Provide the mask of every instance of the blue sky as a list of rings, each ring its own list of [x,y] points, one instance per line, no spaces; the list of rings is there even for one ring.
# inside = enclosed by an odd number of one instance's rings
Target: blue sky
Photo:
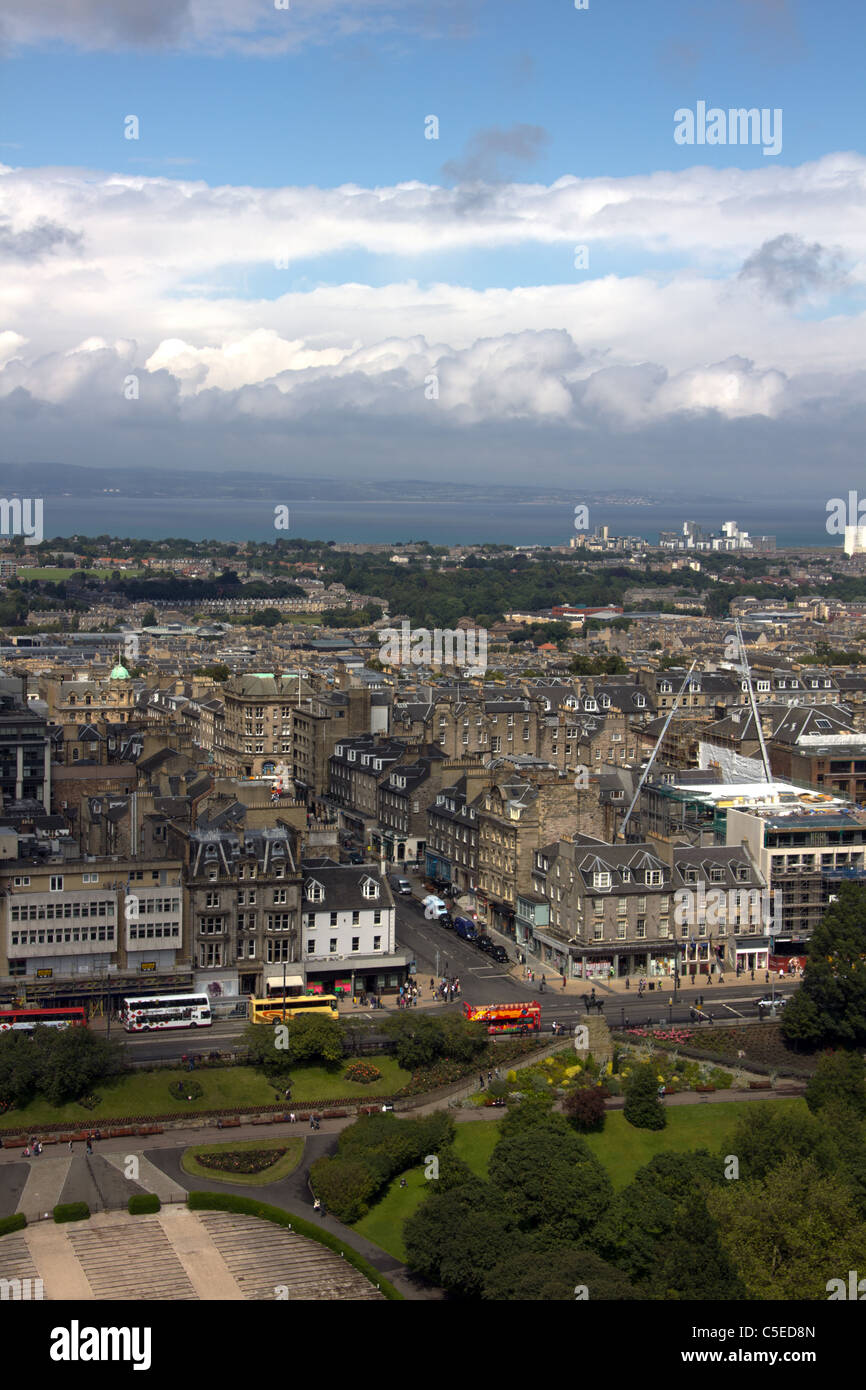
[[[137,466],[179,420],[178,466],[197,467],[212,443],[226,466],[244,437],[265,466],[277,466],[284,429],[308,429],[321,466],[346,466],[342,427],[350,417],[363,437],[365,458],[405,437],[410,457],[447,456],[457,471],[520,467],[525,441],[507,458],[509,421],[533,429],[552,482],[574,465],[562,456],[562,429],[573,429],[577,456],[615,460],[624,487],[640,484],[650,458],[672,478],[693,445],[697,411],[715,469],[753,456],[791,467],[804,488],[818,450],[853,468],[861,434],[864,286],[863,5],[852,0],[734,0],[720,7],[689,0],[594,0],[581,12],[568,0],[368,0],[295,0],[286,12],[258,0],[82,0],[35,12],[29,0],[5,0],[0,35],[5,54],[0,108],[0,257],[7,256],[14,280],[0,295],[0,402],[17,452],[69,450],[72,462],[111,455],[115,382],[134,371],[144,382],[129,462]],[[783,151],[770,158],[757,146],[675,144],[675,110],[711,106],[782,109]],[[435,412],[420,405],[431,373],[443,381]],[[140,139],[124,140],[124,117],[139,118]],[[427,116],[439,118],[439,140],[423,138]],[[587,244],[591,263],[577,270],[572,253]]]

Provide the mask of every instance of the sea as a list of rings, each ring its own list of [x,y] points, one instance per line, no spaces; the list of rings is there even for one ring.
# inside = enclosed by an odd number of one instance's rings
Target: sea
[[[565,545],[574,534],[574,503],[543,501],[399,501],[318,500],[293,503],[291,497],[240,500],[198,496],[164,499],[125,498],[115,494],[104,497],[44,497],[43,533],[46,539],[101,536],[155,539],[179,538],[233,542],[297,537],[312,540],[386,544],[421,540],[437,545],[465,545],[484,542],[520,545]],[[686,511],[681,502],[590,504],[588,530],[607,524],[611,535],[642,537],[655,545],[661,530],[680,530],[687,519],[716,532],[724,521],[733,520],[752,535],[775,535],[777,547],[841,547],[841,537],[827,534],[825,501],[741,505],[730,500],[689,503]],[[287,507],[278,518],[289,523],[277,528],[276,508]]]

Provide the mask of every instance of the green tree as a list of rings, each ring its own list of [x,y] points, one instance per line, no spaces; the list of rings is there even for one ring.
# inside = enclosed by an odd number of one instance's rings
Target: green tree
[[[153,627],[158,626],[158,619],[155,610],[151,607],[146,610],[141,620],[141,627]]]
[[[347,1224],[352,1224],[367,1214],[370,1200],[377,1188],[376,1177],[363,1162],[325,1156],[314,1162],[309,1173],[313,1192],[339,1220]]]
[[[817,1114],[831,1103],[844,1105],[861,1120],[866,1116],[866,1066],[860,1054],[852,1051],[824,1052],[819,1059],[818,1065],[806,1088],[805,1097],[806,1103],[812,1114]]]
[[[825,1300],[828,1279],[847,1276],[847,1272],[861,1264],[866,1241],[866,1228],[859,1217],[850,1189],[834,1175],[823,1176],[813,1160],[787,1157],[763,1179],[732,1183],[709,1194],[708,1207],[718,1226],[721,1243],[738,1272],[750,1297],[763,1300]]]
[[[261,1068],[271,1078],[284,1076],[290,1066],[300,1063],[320,1063],[331,1065],[338,1063],[344,1056],[342,1031],[337,1021],[318,1014],[308,1015],[287,1019],[285,1024],[248,1024],[244,1037],[251,1065]]]
[[[819,1034],[813,1043],[836,1047],[860,1047],[866,1044],[866,890],[855,883],[842,883],[836,902],[831,905],[812,933],[804,978],[800,989],[786,1009],[781,1024],[782,1035],[791,1042],[808,1042],[809,1025]]]
[[[636,1300],[643,1297],[624,1273],[589,1249],[555,1248],[544,1253],[544,1259],[532,1258],[531,1247],[512,1253],[489,1271],[484,1281],[483,1296],[488,1301],[563,1301],[574,1302],[577,1288],[586,1288],[590,1302]]]
[[[406,1011],[392,1015],[383,1022],[382,1031],[390,1038],[396,1059],[401,1067],[413,1071],[431,1065],[442,1052],[442,1032],[438,1020],[423,1014]]]
[[[634,1066],[626,1080],[624,1090],[625,1097],[624,1114],[626,1121],[636,1127],[654,1130],[665,1128],[666,1122],[666,1113],[658,1095],[658,1080],[655,1066],[650,1062]]]
[[[480,1297],[486,1274],[513,1250],[515,1228],[513,1218],[501,1194],[489,1183],[475,1180],[439,1194],[434,1191],[404,1224],[403,1237],[409,1268],[455,1295],[466,1298]]]
[[[53,1104],[59,1105],[91,1093],[97,1084],[115,1078],[125,1070],[123,1045],[83,1028],[53,1029],[39,1026],[34,1030],[30,1043],[35,1055],[37,1091]]]
[[[831,1171],[836,1165],[837,1157],[831,1136],[825,1125],[811,1115],[804,1115],[799,1107],[793,1111],[787,1108],[779,1110],[769,1105],[753,1105],[738,1119],[730,1145],[730,1153],[738,1158],[742,1180],[762,1179],[777,1166],[782,1156],[813,1160],[822,1172]]]
[[[604,1169],[583,1140],[572,1131],[558,1132],[544,1123],[523,1133],[500,1139],[490,1158],[489,1179],[505,1197],[520,1227],[526,1231],[549,1225],[563,1242],[580,1240],[592,1228],[611,1200],[613,1187]]]

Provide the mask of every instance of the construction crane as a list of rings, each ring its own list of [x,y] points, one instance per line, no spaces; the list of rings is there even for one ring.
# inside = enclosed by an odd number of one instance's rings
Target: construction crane
[[[650,771],[673,716],[679,706],[679,702],[688,684],[697,663],[695,659],[690,667],[674,700],[650,757],[644,769],[630,805],[617,833],[617,839],[624,839],[626,827],[636,804],[645,781]]]
[[[741,659],[740,668],[746,680],[754,720],[760,747],[765,777],[768,784],[773,781],[762,725],[759,717],[745,645],[742,636],[740,620],[736,617],[735,624],[738,647]]]

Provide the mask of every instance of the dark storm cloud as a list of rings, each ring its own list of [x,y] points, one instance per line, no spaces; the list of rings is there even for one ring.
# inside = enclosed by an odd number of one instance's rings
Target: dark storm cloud
[[[517,124],[506,130],[494,127],[477,131],[469,140],[462,158],[448,161],[442,165],[442,175],[459,183],[498,182],[512,175],[516,168],[535,164],[551,138],[543,127],[525,124]]]
[[[810,293],[825,293],[844,288],[848,283],[843,256],[840,252],[817,243],[808,244],[794,234],[786,233],[764,243],[745,260],[738,275],[740,280],[754,282],[763,293],[786,304],[791,304],[801,297]]]
[[[24,260],[36,259],[57,248],[63,246],[76,249],[80,247],[83,239],[81,233],[46,219],[39,219],[30,226],[18,232],[12,231],[10,222],[6,219],[0,219],[0,257]]]

